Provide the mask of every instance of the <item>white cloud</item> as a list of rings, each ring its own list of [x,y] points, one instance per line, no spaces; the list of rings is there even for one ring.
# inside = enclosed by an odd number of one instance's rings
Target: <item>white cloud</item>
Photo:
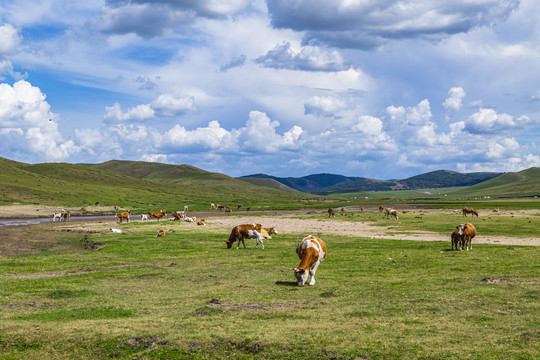
[[[174,116],[181,115],[188,112],[192,112],[196,110],[194,103],[194,97],[189,96],[183,97],[177,97],[170,94],[162,94],[152,102],[150,106],[152,110],[154,110],[157,116],[161,116],[170,117]]]
[[[284,69],[293,69],[307,71],[345,71],[348,67],[344,62],[339,52],[335,50],[331,51],[326,51],[314,46],[304,46],[298,51],[293,49],[289,41],[275,47],[264,55],[256,59],[255,62],[266,67]]]
[[[465,122],[465,131],[475,134],[482,134],[497,133],[512,130],[523,130],[536,123],[526,116],[520,116],[516,118],[513,116],[505,113],[499,114],[495,110],[482,108],[477,112],[471,115]]]
[[[340,112],[346,108],[346,103],[338,98],[326,96],[313,96],[306,101],[304,105],[304,112],[306,115],[311,114],[317,116],[323,116],[330,117],[338,115]]]
[[[123,112],[119,103],[115,102],[113,106],[110,107],[106,107],[106,113],[104,117],[105,122],[111,123],[118,122],[123,122],[142,121],[150,119],[154,117],[155,113],[149,105],[145,104],[136,106],[129,109],[125,112]]]
[[[58,125],[55,119],[56,117],[50,110],[50,106],[45,100],[45,96],[40,89],[23,80],[19,80],[12,86],[5,83],[0,84],[0,138],[0,152],[5,153],[15,153],[26,159],[35,159],[56,161],[66,159],[78,152],[79,148],[71,141],[64,141],[58,129]]]
[[[463,88],[459,87],[452,87],[448,92],[449,97],[443,102],[443,106],[447,109],[458,111],[461,109],[462,105],[462,101],[466,94]]]
[[[23,38],[19,33],[20,32],[10,24],[4,24],[0,26],[0,56],[12,54],[17,48],[21,42]]]

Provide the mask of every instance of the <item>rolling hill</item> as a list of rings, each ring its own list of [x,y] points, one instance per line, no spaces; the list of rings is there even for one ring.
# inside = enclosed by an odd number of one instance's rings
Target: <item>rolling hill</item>
[[[415,176],[401,180],[381,180],[358,177],[350,177],[326,173],[309,175],[304,177],[296,178],[290,177],[282,178],[261,174],[250,175],[239,178],[243,180],[255,178],[259,179],[266,178],[272,179],[297,190],[322,195],[327,195],[368,191],[412,190],[417,189],[470,186],[499,176],[501,173],[480,172],[463,174],[458,172],[443,170],[439,170]]]
[[[523,197],[540,196],[540,168],[536,167],[534,167],[518,172],[510,172],[503,174],[498,177],[473,185],[455,192],[454,194],[468,196],[513,197]]]
[[[275,208],[287,208],[293,203],[299,204],[308,199],[317,204],[317,197],[309,194],[292,193],[246,183],[222,174],[207,172],[188,165],[173,165],[126,161],[116,161],[93,165],[58,163],[26,164],[0,158],[0,204],[27,203],[82,208],[92,205],[99,201],[101,206],[112,206],[117,205],[124,209],[156,209],[160,208],[179,209],[185,205],[190,205],[190,209],[197,210],[208,209],[210,203],[222,203],[234,206],[238,203],[263,207],[271,205]]]

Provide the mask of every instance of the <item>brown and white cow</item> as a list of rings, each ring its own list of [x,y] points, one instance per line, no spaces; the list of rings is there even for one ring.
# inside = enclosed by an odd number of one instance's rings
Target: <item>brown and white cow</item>
[[[333,208],[330,208],[327,210],[329,218],[332,217],[336,218],[335,217],[335,212]]]
[[[461,249],[462,249],[466,247],[467,252],[469,249],[469,245],[471,250],[472,250],[472,240],[476,235],[476,229],[474,225],[470,223],[465,223],[457,226],[457,230],[462,238],[462,245]]]
[[[71,215],[70,211],[63,211],[61,215],[61,219],[59,220],[69,221],[71,216]]]
[[[166,210],[163,210],[159,211],[148,211],[149,219],[156,218],[158,222],[163,216],[164,216],[168,213],[167,212]]]
[[[386,211],[386,218],[388,218],[390,217],[396,220],[398,220],[398,217],[397,210],[389,208],[387,208]]]
[[[157,234],[156,237],[165,237],[165,232],[161,229],[160,229]]]
[[[241,241],[246,249],[244,238],[253,238],[257,240],[256,247],[257,249],[259,242],[264,250],[263,237],[261,233],[262,224],[242,224],[234,227],[231,231],[230,238],[224,241],[227,243],[227,248],[231,248],[235,241],[238,241],[237,248],[238,250]]]
[[[116,213],[118,214],[114,215],[120,219],[120,224],[125,218],[126,222],[129,222],[130,215],[130,211],[128,209],[128,211],[121,213]]]
[[[311,286],[315,285],[315,274],[320,263],[325,260],[327,253],[327,249],[325,244],[322,239],[312,235],[309,235],[303,239],[296,249],[297,254],[301,261],[298,267],[292,269],[294,272],[298,286],[304,286],[307,281],[309,276],[311,276],[309,284]]]
[[[269,228],[261,228],[261,235],[262,235],[264,239],[271,239],[273,234],[278,235],[278,233],[274,226]]]
[[[475,214],[477,218],[479,215],[477,211],[473,208],[469,208],[465,207],[462,210],[463,216],[466,217],[467,217],[467,214],[473,214],[471,215],[473,218]]]

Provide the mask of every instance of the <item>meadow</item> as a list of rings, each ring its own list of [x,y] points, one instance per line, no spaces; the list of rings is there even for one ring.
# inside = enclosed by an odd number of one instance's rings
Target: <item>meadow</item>
[[[224,241],[231,229],[174,222],[159,223],[113,224],[124,231],[120,234],[103,231],[110,223],[87,225],[56,224],[31,230],[37,239],[54,231],[57,246],[45,247],[35,254],[0,258],[0,359],[111,359],[515,359],[540,359],[540,246],[475,244],[473,251],[451,252],[449,241],[417,241],[374,239],[359,234],[344,236],[329,232],[319,234],[328,246],[328,257],[318,269],[316,286],[296,287],[291,269],[299,263],[295,250],[304,233],[282,233],[265,242],[265,250],[254,248],[255,240],[246,240],[247,249],[226,249]],[[505,214],[473,220],[484,233],[494,225],[501,236],[537,236],[538,215]],[[441,223],[447,221],[451,229],[462,218],[427,212],[402,214],[388,231],[445,230]],[[389,224],[376,212],[350,214],[330,220],[322,211],[311,211],[296,217],[337,222],[365,221]],[[159,228],[168,234],[163,238],[154,237]]]

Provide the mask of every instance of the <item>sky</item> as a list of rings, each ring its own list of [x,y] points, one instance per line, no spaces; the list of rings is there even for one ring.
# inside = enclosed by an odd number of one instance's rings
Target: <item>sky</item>
[[[540,0],[333,0],[0,0],[0,157],[28,163],[56,162],[98,163],[114,159],[185,164],[235,177],[258,173],[284,177],[326,173],[381,179],[400,179],[435,170],[510,172],[540,165]]]

